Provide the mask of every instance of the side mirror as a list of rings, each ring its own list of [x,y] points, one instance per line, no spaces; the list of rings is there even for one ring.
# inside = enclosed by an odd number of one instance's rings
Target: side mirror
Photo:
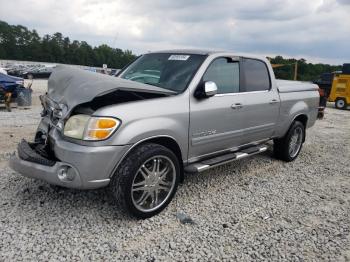
[[[217,94],[218,89],[216,83],[212,81],[208,81],[204,83],[204,94],[206,98],[211,97]]]

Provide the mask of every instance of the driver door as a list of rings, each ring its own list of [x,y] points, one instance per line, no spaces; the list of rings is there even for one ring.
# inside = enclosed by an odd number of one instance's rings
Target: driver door
[[[217,85],[218,91],[215,96],[201,99],[191,98],[190,111],[189,146],[189,162],[194,161],[198,158],[214,152],[220,151],[234,147],[239,146],[243,132],[244,127],[242,125],[243,122],[242,115],[236,108],[240,106],[237,94],[239,93],[240,83],[239,62],[234,60],[229,57],[220,57],[213,60],[203,75],[202,82],[212,81]]]

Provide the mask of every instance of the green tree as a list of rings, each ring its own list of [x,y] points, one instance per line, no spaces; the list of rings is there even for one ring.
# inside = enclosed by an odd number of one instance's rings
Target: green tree
[[[46,34],[41,38],[35,30],[29,30],[25,27],[20,25],[10,25],[0,20],[0,59],[10,59],[36,61],[64,63],[69,64],[75,64],[101,67],[104,64],[108,64],[109,67],[116,68],[120,68],[127,64],[135,58],[131,51],[112,48],[106,45],[101,45],[97,47],[91,47],[87,42],[83,41],[82,42],[75,40],[71,41],[68,37],[64,37],[61,33],[58,32],[51,35]]]
[[[297,60],[293,58],[286,59],[281,56],[277,56],[273,58],[269,58],[271,64],[280,65],[284,65],[274,68],[274,72],[276,76],[276,78],[281,79],[290,80],[294,79],[294,75],[295,63],[298,62],[298,69],[297,80],[304,81],[312,81],[318,79],[321,74],[329,72],[330,73],[336,71],[341,70],[341,66],[333,66],[326,64],[316,64],[308,63],[304,58]]]

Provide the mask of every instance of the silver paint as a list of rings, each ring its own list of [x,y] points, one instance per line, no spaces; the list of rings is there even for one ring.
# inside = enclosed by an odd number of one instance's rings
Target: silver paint
[[[66,108],[62,111],[62,118],[69,117],[69,113],[75,105],[89,101],[97,95],[119,89],[136,91],[141,89],[148,92],[163,93],[169,96],[126,103],[114,104],[97,109],[92,115],[97,116],[112,116],[120,119],[122,123],[118,130],[106,141],[94,142],[70,141],[62,136],[62,131],[56,128],[51,129],[49,137],[53,144],[54,153],[59,160],[55,166],[51,168],[14,158],[11,162],[11,167],[27,176],[42,179],[54,184],[62,184],[57,177],[57,166],[66,164],[73,167],[77,174],[77,182],[64,184],[63,186],[81,188],[94,188],[106,186],[118,167],[120,163],[135,146],[150,139],[159,137],[171,139],[177,143],[181,151],[181,155],[184,166],[205,157],[219,153],[236,149],[245,145],[254,144],[274,138],[284,136],[296,117],[303,115],[307,117],[307,127],[311,127],[316,122],[319,94],[315,85],[308,83],[276,81],[271,65],[266,59],[248,55],[242,55],[225,52],[172,50],[174,51],[159,51],[184,54],[197,53],[207,55],[206,59],[197,71],[188,87],[183,93],[176,95],[171,95],[162,89],[130,81],[108,78],[107,84],[103,87],[98,85],[105,83],[105,77],[97,76],[90,72],[79,74],[92,82],[73,86],[73,83],[79,83],[78,79],[70,80],[63,73],[49,81],[58,87],[57,79],[66,79],[67,83],[58,91],[49,93],[51,101],[57,99],[53,104],[59,105],[66,104]],[[194,93],[200,81],[209,64],[218,57],[231,57],[238,61],[240,57],[259,59],[266,63],[271,77],[271,90],[265,91],[225,94],[218,94],[205,99],[198,99],[194,97]],[[48,119],[44,118],[37,129],[45,131],[50,124]],[[76,97],[71,96],[72,92],[78,92]],[[93,92],[90,88],[97,88]],[[90,91],[85,95],[86,90]]]

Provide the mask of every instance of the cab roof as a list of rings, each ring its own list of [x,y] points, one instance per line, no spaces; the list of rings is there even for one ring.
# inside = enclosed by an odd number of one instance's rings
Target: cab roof
[[[219,55],[221,54],[225,56],[226,55],[241,57],[251,58],[255,59],[266,60],[266,57],[255,55],[243,53],[237,53],[230,51],[220,50],[200,49],[170,49],[168,50],[153,51],[148,53],[167,53],[182,54],[205,55],[209,56],[214,54]]]
[[[204,55],[208,55],[216,53],[221,53],[219,52],[225,53],[225,51],[212,50],[200,49],[172,49],[168,50],[163,50],[151,52],[149,53],[167,53],[184,54],[189,54]]]

